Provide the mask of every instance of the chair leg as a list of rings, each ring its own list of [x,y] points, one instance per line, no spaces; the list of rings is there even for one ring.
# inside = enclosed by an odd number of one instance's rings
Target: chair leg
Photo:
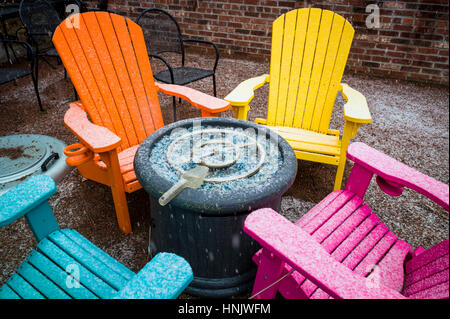
[[[34,69],[31,73],[32,80],[35,92],[38,101],[39,107],[41,112],[45,112],[44,108],[43,108],[39,92],[38,83],[38,70],[39,72],[38,63],[38,58],[36,55],[36,59]]]
[[[176,110],[176,98],[177,97],[173,96],[173,121],[175,122],[177,121]]]
[[[213,79],[213,92],[215,97],[217,97],[216,86],[216,80],[215,75],[214,73],[212,77]]]
[[[341,142],[341,148],[340,161],[337,169],[334,186],[333,190],[340,190],[341,188],[342,180],[346,162],[346,152],[351,140],[356,136],[357,131],[361,124],[356,123],[348,121],[345,121],[342,139]]]
[[[275,298],[279,286],[276,282],[281,276],[283,269],[283,264],[280,259],[274,256],[268,251],[265,249],[263,249],[260,257],[261,259],[259,263],[255,280],[251,296],[254,296],[254,299],[271,299]]]
[[[126,195],[124,189],[116,184],[111,186],[111,189],[115,208],[116,214],[117,219],[119,227],[124,234],[128,234],[132,232],[131,225],[128,207],[126,199]]]
[[[346,157],[344,155],[344,158],[341,158],[340,161],[339,165],[338,165],[336,174],[335,179],[334,186],[333,190],[340,190],[341,188],[343,175],[345,168],[346,161]]]
[[[110,168],[111,184],[111,188],[115,209],[117,219],[119,227],[124,234],[128,234],[132,231],[128,207],[124,186],[122,175],[120,171],[120,165],[118,159],[117,150],[113,150],[106,153],[101,153],[102,160],[106,161],[107,164]]]

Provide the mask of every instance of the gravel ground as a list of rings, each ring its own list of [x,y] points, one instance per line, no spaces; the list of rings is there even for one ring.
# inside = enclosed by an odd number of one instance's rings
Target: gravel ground
[[[449,95],[447,89],[425,85],[358,75],[345,74],[343,81],[366,95],[374,122],[361,128],[354,141],[362,141],[427,174],[445,183],[449,184]],[[117,227],[112,198],[108,187],[82,178],[75,169],[58,186],[58,193],[49,200],[61,228],[73,228],[132,270],[137,271],[143,267],[147,261],[148,230],[150,215],[147,194],[141,190],[127,196],[134,233],[124,236]],[[64,80],[62,65],[53,70],[42,62],[40,86],[41,95],[47,114],[39,113],[30,77],[19,80],[17,86],[11,83],[0,86],[0,136],[13,134],[38,133],[56,137],[68,144],[78,141],[63,124],[64,114],[73,98],[73,90],[69,80]],[[372,183],[366,197],[367,202],[392,231],[415,247],[419,245],[428,248],[449,236],[449,224],[448,213],[422,196],[407,189],[401,197],[393,198],[386,195]],[[294,222],[331,191],[336,167],[316,163],[301,161],[295,183],[283,198],[281,213]],[[36,243],[23,218],[0,230],[0,286],[14,272]],[[268,72],[269,63],[264,63],[230,59],[220,59],[217,71],[218,96],[223,97],[243,80]],[[258,90],[251,105],[249,120],[265,116],[267,101],[268,85]],[[331,123],[332,128],[343,129],[342,98],[338,97]],[[183,102],[178,108],[178,119],[200,116],[200,111]],[[172,99],[161,95],[160,100],[166,124],[172,121]],[[210,78],[189,85],[212,95],[212,83]],[[195,55],[189,62],[191,66],[213,64],[212,59]],[[344,184],[352,166],[352,162],[347,162],[344,178]],[[232,111],[226,111],[224,117],[232,117]],[[247,293],[239,297],[249,297]],[[184,293],[182,297],[190,298]]]

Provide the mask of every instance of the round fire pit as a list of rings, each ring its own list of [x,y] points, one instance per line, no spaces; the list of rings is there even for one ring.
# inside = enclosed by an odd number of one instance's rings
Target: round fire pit
[[[251,211],[264,207],[270,207],[276,210],[280,209],[281,197],[293,183],[297,170],[297,161],[293,151],[286,141],[274,132],[262,126],[240,120],[220,118],[199,118],[181,121],[168,125],[149,136],[140,146],[135,157],[134,166],[137,178],[143,187],[150,195],[152,221],[150,231],[150,249],[152,254],[163,251],[176,253],[189,261],[194,273],[194,280],[185,291],[192,295],[207,297],[229,297],[243,292],[251,288],[257,267],[251,260],[254,253],[261,247],[243,232],[244,220]],[[199,189],[185,188],[164,207],[159,204],[158,199],[182,178],[183,174],[198,166],[208,166],[208,172]]]

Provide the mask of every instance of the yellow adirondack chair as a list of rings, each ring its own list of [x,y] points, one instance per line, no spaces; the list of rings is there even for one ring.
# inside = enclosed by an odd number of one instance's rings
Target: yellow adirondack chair
[[[272,46],[270,66],[270,75],[265,74],[242,82],[229,94],[224,99],[230,102],[236,118],[247,121],[247,114],[250,108],[249,104],[254,96],[254,91],[270,81],[267,119],[255,119],[256,123],[266,125],[287,140],[293,148],[298,159],[330,164],[338,166],[333,190],[340,189],[346,160],[346,150],[351,139],[355,136],[360,125],[371,122],[371,116],[364,96],[341,81],[354,33],[354,29],[349,22],[339,15],[327,10],[314,8],[310,9],[299,9],[288,12],[275,20],[272,27]],[[345,123],[341,139],[339,130],[328,129],[336,97],[339,90],[347,101],[343,108]]]

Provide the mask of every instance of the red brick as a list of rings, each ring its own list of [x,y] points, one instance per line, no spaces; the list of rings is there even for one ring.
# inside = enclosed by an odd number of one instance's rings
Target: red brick
[[[367,17],[366,6],[369,2],[360,0],[332,0],[310,1],[276,0],[224,0],[196,1],[197,7],[193,5],[194,1],[182,0],[115,0],[110,2],[108,9],[117,13],[133,18],[145,8],[155,7],[167,10],[180,22],[183,34],[187,37],[206,38],[216,43],[224,56],[228,55],[267,60],[270,56],[272,22],[279,16],[294,8],[313,7],[327,9],[340,14],[350,21],[355,29],[355,35],[348,60],[346,71],[359,72],[398,78],[429,81],[448,85],[448,53],[448,12],[449,4],[447,0],[393,0],[379,1],[381,29],[367,29],[365,22]],[[88,7],[98,7],[98,1],[86,0]]]

